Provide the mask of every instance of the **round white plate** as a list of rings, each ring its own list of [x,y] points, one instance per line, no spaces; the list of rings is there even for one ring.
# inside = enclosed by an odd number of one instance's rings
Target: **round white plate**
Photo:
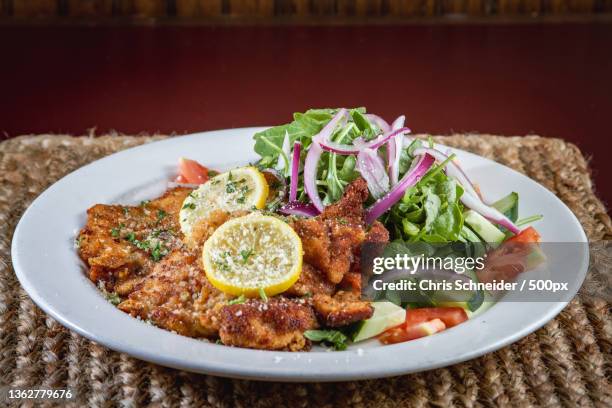
[[[16,229],[12,244],[12,260],[19,281],[37,305],[65,326],[98,343],[147,361],[191,371],[231,377],[286,381],[325,381],[363,379],[396,375],[440,367],[474,358],[507,345],[538,329],[562,310],[566,302],[499,303],[470,321],[436,335],[402,344],[382,346],[375,340],[351,345],[345,352],[330,352],[318,347],[309,352],[293,353],[232,348],[182,336],[151,326],[120,311],[105,300],[87,277],[74,247],[75,236],[86,221],[86,209],[97,203],[135,203],[162,193],[175,173],[177,158],[187,156],[215,169],[226,169],[254,161],[258,158],[252,150],[252,135],[263,128],[244,128],[200,133],[147,144],[114,154],[79,169],[60,180],[39,196],[26,211]],[[553,194],[532,180],[504,166],[467,152],[454,150],[468,173],[489,198],[497,199],[512,191],[519,192],[521,215],[543,214],[545,219],[536,225],[545,242],[586,242],[586,237],[580,224],[570,210]],[[584,277],[588,265],[582,264],[577,273]]]

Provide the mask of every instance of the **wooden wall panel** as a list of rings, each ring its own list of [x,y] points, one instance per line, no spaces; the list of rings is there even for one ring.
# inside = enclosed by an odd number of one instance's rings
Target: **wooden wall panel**
[[[19,17],[32,17],[53,16],[59,14],[59,0],[12,0],[12,15]]]
[[[50,17],[54,16],[74,18],[84,17],[91,18],[134,17],[191,19],[237,17],[271,18],[276,16],[291,17],[337,17],[342,18],[363,17],[382,18],[388,17],[397,18],[437,17],[450,15],[481,16],[531,16],[612,13],[612,0],[0,0],[0,16],[25,18],[34,17]]]
[[[528,15],[541,14],[543,11],[543,4],[544,0],[499,0],[497,4],[498,8],[498,13],[502,15]]]
[[[403,17],[410,17],[428,15],[433,15],[435,8],[433,5],[434,1],[432,0],[427,1],[423,0],[408,1],[404,0],[388,0],[389,14],[394,16]],[[428,8],[427,3],[431,3]]]
[[[176,13],[178,17],[187,18],[196,17],[194,18],[220,16],[222,13],[222,0],[175,0],[176,8]]]
[[[116,14],[122,16],[147,17],[162,17],[167,15],[168,8],[168,4],[167,0],[116,0],[114,8]]]
[[[76,17],[93,17],[98,16],[107,17],[112,16],[113,10],[113,0],[68,0],[67,3],[68,15]]]
[[[274,16],[274,0],[229,0],[229,14],[233,16],[251,16],[255,17]]]

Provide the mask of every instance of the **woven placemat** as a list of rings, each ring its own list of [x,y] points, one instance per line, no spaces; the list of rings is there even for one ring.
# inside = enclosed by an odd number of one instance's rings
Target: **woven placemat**
[[[612,328],[609,302],[578,295],[560,315],[543,328],[510,346],[472,361],[422,373],[391,378],[356,382],[287,384],[227,379],[178,371],[147,363],[107,349],[65,329],[35,306],[16,280],[11,264],[10,243],[15,226],[24,210],[46,187],[74,169],[110,153],[163,137],[133,137],[112,135],[97,138],[41,135],[16,138],[0,143],[0,382],[21,387],[72,387],[79,398],[72,406],[135,406],[151,404],[155,406],[233,406],[256,407],[281,406],[417,406],[612,406],[611,374]],[[471,151],[510,166],[539,182],[559,196],[578,217],[591,240],[610,239],[612,232],[610,220],[603,205],[594,195],[587,162],[575,146],[559,140],[537,137],[506,137],[475,135],[456,135],[436,138],[441,142]]]

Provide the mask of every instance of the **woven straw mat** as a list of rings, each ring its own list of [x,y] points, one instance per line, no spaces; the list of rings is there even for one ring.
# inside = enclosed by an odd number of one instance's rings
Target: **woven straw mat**
[[[612,323],[608,302],[579,295],[553,320],[541,329],[510,346],[471,361],[427,372],[385,379],[336,383],[274,383],[228,379],[179,371],[144,362],[110,350],[67,330],[36,307],[18,283],[11,265],[10,244],[15,226],[26,207],[48,186],[66,174],[92,161],[122,149],[159,139],[164,136],[144,137],[110,136],[77,138],[55,135],[17,137],[0,143],[0,382],[17,387],[71,387],[79,398],[72,406],[203,406],[208,407],[335,406],[376,407],[423,406],[589,406],[612,407],[611,373]],[[440,142],[474,152],[509,166],[527,175],[555,193],[577,216],[591,240],[610,239],[612,231],[610,220],[603,205],[594,195],[586,160],[575,146],[559,140],[535,136],[507,137],[476,135],[455,135],[435,138]]]

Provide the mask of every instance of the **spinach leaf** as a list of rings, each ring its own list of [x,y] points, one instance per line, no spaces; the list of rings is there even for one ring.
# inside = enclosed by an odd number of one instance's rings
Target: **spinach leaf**
[[[348,338],[345,334],[338,330],[308,330],[304,332],[304,337],[314,342],[319,342],[334,347],[335,350],[346,350]]]
[[[445,243],[468,239],[462,235],[463,223],[463,206],[459,200],[464,191],[454,179],[447,177],[440,165],[432,167],[428,172],[417,184],[406,190],[403,197],[392,209],[385,222],[394,239],[407,240],[411,242]],[[407,147],[404,154],[408,155],[411,147]]]

